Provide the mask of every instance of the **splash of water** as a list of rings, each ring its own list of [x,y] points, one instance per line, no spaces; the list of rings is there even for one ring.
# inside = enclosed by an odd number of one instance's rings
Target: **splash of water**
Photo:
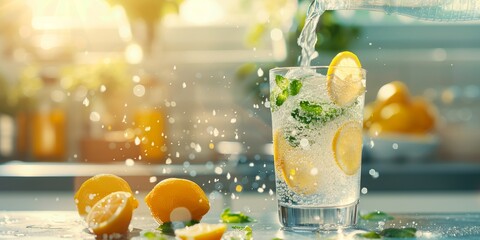
[[[297,43],[302,49],[301,55],[299,60],[300,66],[304,67],[308,67],[313,59],[317,57],[318,53],[315,51],[315,47],[317,40],[316,30],[318,22],[320,17],[325,11],[324,5],[322,1],[314,0],[310,5],[308,9],[304,27],[303,28],[297,41]]]

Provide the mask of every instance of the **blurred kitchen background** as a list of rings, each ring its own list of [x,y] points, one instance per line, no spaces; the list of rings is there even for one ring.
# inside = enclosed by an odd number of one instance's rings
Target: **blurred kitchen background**
[[[212,188],[235,191],[237,185],[242,185],[244,191],[264,192],[274,188],[273,164],[268,89],[268,69],[277,66],[297,65],[299,51],[296,40],[302,27],[308,1],[286,0],[137,0],[0,0],[0,189],[13,190],[24,187],[39,190],[60,190],[71,185],[75,178],[106,172],[127,176],[146,177],[152,184],[152,176],[180,176],[209,179],[223,175],[236,181],[224,185],[212,184]],[[315,64],[326,65],[338,51],[349,50],[356,53],[367,71],[367,103],[375,102],[379,88],[393,81],[400,81],[408,88],[409,96],[427,101],[431,122],[425,131],[416,132],[406,129],[378,134],[366,129],[362,176],[363,192],[389,190],[480,190],[480,23],[423,22],[411,18],[368,11],[337,11],[324,13],[319,27],[317,49],[319,56]],[[69,176],[67,182],[57,180]],[[398,119],[389,124],[401,124]]]

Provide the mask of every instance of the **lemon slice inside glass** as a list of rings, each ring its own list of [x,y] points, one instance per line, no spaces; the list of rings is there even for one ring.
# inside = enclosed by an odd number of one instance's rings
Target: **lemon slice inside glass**
[[[318,170],[312,162],[306,151],[299,147],[297,148],[290,146],[290,145],[285,138],[283,132],[280,130],[276,130],[273,137],[274,149],[274,155],[275,167],[277,171],[281,175],[288,186],[292,191],[298,194],[309,195],[316,193],[320,185],[320,181]]]
[[[359,169],[361,164],[362,144],[362,125],[358,122],[354,121],[350,121],[343,124],[337,131],[333,139],[332,147],[334,155],[335,160],[340,169],[347,175],[352,175],[356,173]]]
[[[357,56],[353,53],[348,51],[338,53],[332,60],[327,71],[327,90],[330,97],[333,102],[341,107],[350,105],[365,91],[364,74],[361,64]]]
[[[201,240],[205,239],[212,240],[220,240],[225,232],[227,228],[226,224],[215,224],[203,223],[199,223],[192,226],[179,229],[175,230],[175,234],[177,238],[184,240]]]
[[[124,234],[128,232],[128,227],[132,217],[133,211],[131,193],[127,192],[120,191],[114,192],[106,196],[96,203],[86,217],[86,221],[90,231],[97,235],[101,235]]]

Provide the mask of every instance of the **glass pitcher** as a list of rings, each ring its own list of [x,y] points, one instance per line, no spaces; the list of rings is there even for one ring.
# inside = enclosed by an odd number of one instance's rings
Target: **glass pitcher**
[[[469,21],[480,20],[480,0],[396,0],[340,0],[336,1],[326,0],[316,0],[316,4],[323,4],[324,10],[356,10],[358,9],[383,11],[389,14],[400,14],[423,20],[452,22],[457,21]]]

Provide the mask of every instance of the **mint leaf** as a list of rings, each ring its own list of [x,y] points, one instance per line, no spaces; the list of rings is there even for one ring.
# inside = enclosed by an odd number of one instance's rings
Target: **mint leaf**
[[[279,94],[277,95],[276,100],[275,102],[277,106],[279,106],[283,105],[283,104],[287,99],[289,95],[289,94],[288,90],[284,90]]]
[[[300,90],[302,87],[302,82],[298,80],[295,79],[290,82],[289,91],[290,89],[290,95],[293,96],[297,95],[300,91]]]
[[[163,234],[149,231],[144,233],[143,232],[143,237],[147,238],[149,240],[167,240],[167,239]]]
[[[396,228],[388,228],[383,230],[380,233],[381,236],[393,238],[414,238],[416,235],[417,228],[400,228],[402,229]]]
[[[195,220],[189,220],[191,221],[183,222],[166,222],[160,225],[157,229],[166,234],[174,234],[175,229],[180,229],[188,226],[192,226],[200,222]]]
[[[309,103],[311,102],[305,101],[301,101],[300,104],[301,109],[305,111],[316,115],[320,115],[322,113],[323,109],[320,105]]]
[[[378,233],[373,231],[370,232],[364,233],[363,234],[359,234],[360,237],[372,239],[379,239],[383,237]]]
[[[240,212],[230,212],[232,211],[228,208],[226,208],[221,214],[221,221],[225,223],[246,223],[254,221],[252,220],[254,219]]]
[[[363,215],[360,216],[361,219],[371,221],[382,221],[393,220],[394,218],[394,217],[384,212],[380,211],[374,211],[376,212],[371,212],[367,214]]]
[[[275,77],[275,81],[277,85],[280,89],[284,90],[288,89],[290,82],[290,80],[280,75],[276,75]]]
[[[338,109],[333,107],[326,109],[320,105],[308,102],[309,101],[301,101],[300,104],[300,108],[297,108],[292,111],[291,115],[294,119],[303,124],[307,125],[311,123],[317,123],[324,124],[336,118],[344,113],[344,109]]]

